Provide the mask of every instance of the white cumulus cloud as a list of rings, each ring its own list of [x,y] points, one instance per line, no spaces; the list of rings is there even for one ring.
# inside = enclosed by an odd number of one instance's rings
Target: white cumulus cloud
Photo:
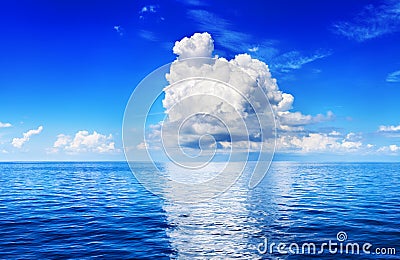
[[[320,123],[336,119],[334,113],[329,111],[315,115],[304,114],[300,111],[293,111],[293,104],[296,98],[291,94],[280,90],[276,79],[272,77],[269,66],[265,63],[247,54],[239,54],[230,60],[220,57],[213,56],[214,48],[214,41],[210,34],[206,32],[195,34],[176,42],[173,51],[178,57],[170,66],[169,71],[165,76],[169,84],[164,90],[164,97],[162,104],[165,111],[167,120],[149,127],[144,141],[135,146],[138,150],[160,150],[162,145],[166,147],[174,147],[178,143],[169,141],[178,135],[179,147],[186,153],[190,148],[205,150],[219,149],[225,152],[231,149],[241,149],[251,151],[259,151],[260,146],[269,145],[275,136],[270,133],[260,133],[260,122],[257,118],[258,112],[267,113],[270,103],[276,122],[277,132],[276,137],[277,151],[281,153],[326,153],[368,155],[373,155],[383,152],[390,154],[400,153],[400,146],[394,144],[381,147],[366,142],[369,137],[364,137],[359,133],[346,133],[333,130],[329,126],[320,131],[316,131],[311,128]],[[60,136],[54,147],[62,146],[66,149],[78,148],[83,145],[72,145],[83,142],[67,136]],[[295,63],[281,68],[296,69],[307,63],[330,54],[318,53]],[[381,125],[377,131],[382,133],[400,132],[400,125]],[[198,57],[213,58],[201,61],[189,59]],[[291,58],[302,57],[297,55],[287,55]]]
[[[294,100],[293,96],[280,90],[276,80],[272,76],[267,64],[246,54],[236,55],[234,59],[217,58],[211,61],[197,63],[189,61],[181,62],[187,58],[202,57],[213,58],[214,42],[210,34],[206,33],[196,33],[190,37],[186,37],[176,42],[173,51],[178,57],[172,64],[166,78],[170,85],[164,89],[165,95],[163,104],[169,119],[168,124],[163,124],[163,133],[167,135],[170,129],[174,134],[179,127],[180,143],[182,145],[214,149],[216,144],[218,148],[228,148],[232,146],[247,148],[244,143],[248,144],[252,147],[257,147],[257,143],[263,142],[260,136],[260,122],[257,117],[263,114],[268,114],[270,104],[276,118],[278,130],[291,131],[300,130],[307,125],[333,119],[333,113],[329,111],[326,115],[313,116],[291,111]],[[155,139],[156,133],[154,129],[150,133],[153,137],[148,137],[146,142],[141,143],[137,148],[144,149],[152,146],[149,142]],[[192,77],[203,77],[220,81],[221,82],[200,79],[196,80],[187,80]],[[271,133],[261,133],[265,138],[272,137]],[[199,143],[198,137],[205,135],[209,135]],[[186,120],[182,125],[175,125],[174,122],[180,122]],[[238,89],[234,92],[228,85]],[[272,128],[272,124],[261,128]],[[158,141],[160,132],[158,132]],[[228,84],[219,83],[224,82]]]
[[[378,151],[379,152],[393,154],[398,154],[396,153],[400,152],[400,146],[393,144],[392,145],[384,146],[379,148]]]
[[[28,131],[24,133],[22,138],[13,138],[13,139],[11,144],[15,147],[17,148],[21,148],[24,144],[30,140],[31,136],[40,134],[42,132],[43,128],[43,126],[39,126],[38,129],[33,129]]]
[[[178,59],[192,58],[199,57],[211,57],[212,53],[214,49],[213,39],[209,33],[195,33],[192,37],[188,38],[189,37],[185,37],[180,41],[176,41],[173,50],[174,54],[178,55]]]
[[[0,122],[0,128],[8,128],[13,126],[9,123],[4,123]]]
[[[394,126],[396,125],[388,125],[390,126],[380,125],[378,131],[381,132],[400,132],[400,125]]]
[[[115,143],[111,134],[107,136],[96,132],[90,133],[87,131],[83,130],[77,132],[74,137],[67,135],[63,134],[59,134],[56,141],[54,143],[51,152],[65,151],[65,152],[73,154],[90,152],[95,153],[109,153],[119,151],[115,147]]]
[[[326,115],[320,114],[313,116],[309,115],[305,115],[300,112],[292,112],[288,111],[291,107],[293,101],[289,104],[282,106],[287,109],[282,111],[281,106],[278,106],[276,113],[279,119],[277,125],[278,129],[286,131],[295,131],[304,130],[304,126],[332,120],[334,117],[333,111],[328,111]],[[280,103],[284,102],[284,100]]]

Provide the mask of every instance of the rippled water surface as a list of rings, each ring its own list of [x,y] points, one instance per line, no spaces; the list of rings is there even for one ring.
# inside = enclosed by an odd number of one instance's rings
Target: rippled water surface
[[[208,259],[238,258],[243,259],[308,259],[311,255],[280,254],[276,251],[262,255],[257,250],[257,246],[267,238],[269,243],[297,243],[312,242],[319,245],[330,240],[337,242],[337,232],[347,232],[347,242],[371,243],[373,248],[395,248],[398,255],[382,255],[380,259],[400,259],[400,164],[390,163],[361,163],[339,164],[274,163],[262,183],[253,190],[248,191],[247,186],[252,164],[239,181],[225,194],[209,201],[195,204],[181,204],[163,200],[145,190],[135,179],[126,163],[0,163],[0,259],[59,259],[74,258],[133,259],[137,258]],[[339,258],[376,259],[377,255],[343,255]],[[172,198],[180,193],[165,183],[165,194]],[[148,164],[138,162],[135,171],[147,171],[151,169]],[[325,250],[324,254],[313,257],[332,259],[336,257]]]

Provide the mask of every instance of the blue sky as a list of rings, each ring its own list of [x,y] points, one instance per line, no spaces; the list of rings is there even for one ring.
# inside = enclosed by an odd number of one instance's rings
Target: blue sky
[[[171,52],[175,42],[196,32],[209,32],[214,40],[215,54],[230,59],[241,53],[249,53],[252,57],[267,63],[281,90],[294,96],[293,111],[314,117],[332,112],[332,116],[316,123],[305,125],[301,133],[290,133],[291,145],[278,150],[277,159],[292,159],[319,158],[323,160],[398,160],[400,152],[400,112],[398,100],[400,93],[400,3],[392,1],[201,1],[2,1],[0,5],[1,50],[0,69],[0,161],[29,160],[124,160],[121,132],[124,109],[135,86],[149,73],[160,66],[173,61],[177,57]],[[352,147],[349,151],[328,149],[333,142],[360,144],[358,148]],[[320,149],[313,149],[312,144],[327,141],[327,146]]]

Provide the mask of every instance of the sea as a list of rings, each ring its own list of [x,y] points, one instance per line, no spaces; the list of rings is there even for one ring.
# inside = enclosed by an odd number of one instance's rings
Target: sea
[[[255,189],[249,189],[247,184],[252,165],[248,166],[238,181],[222,195],[203,202],[193,203],[181,203],[154,195],[139,183],[126,162],[18,162],[12,163],[0,163],[0,259],[311,259],[400,259],[400,163],[314,163],[274,162],[262,182]],[[134,171],[147,171],[153,169],[151,163],[138,163],[133,165]]]

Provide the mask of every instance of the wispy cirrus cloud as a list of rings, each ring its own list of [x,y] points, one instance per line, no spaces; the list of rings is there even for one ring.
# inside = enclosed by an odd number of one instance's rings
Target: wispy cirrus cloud
[[[151,41],[157,41],[158,39],[155,33],[151,31],[147,30],[140,30],[138,33],[139,36],[146,40]]]
[[[360,42],[379,37],[386,34],[394,33],[400,31],[400,1],[387,1],[380,5],[368,5],[364,7],[362,11],[357,14],[351,21],[341,21],[333,24],[333,31],[337,34],[341,35],[353,40]]]
[[[204,1],[196,0],[176,0],[176,1],[186,5],[197,6],[205,6],[209,4]]]
[[[233,29],[234,25],[228,20],[220,17],[215,14],[205,10],[196,9],[188,10],[188,17],[194,20],[198,25],[200,29],[211,33],[218,44],[222,47],[234,53],[251,53],[252,57],[268,61],[271,65],[271,69],[283,72],[287,72],[290,70],[300,69],[304,65],[313,61],[324,58],[332,54],[332,50],[319,50],[309,55],[306,55],[301,52],[295,50],[280,54],[280,51],[277,46],[278,42],[277,40],[262,39],[262,40],[256,39],[253,35],[237,31]]]
[[[277,48],[273,46],[277,41],[267,40],[257,41],[252,35],[232,29],[234,25],[228,20],[220,17],[215,14],[205,10],[197,9],[192,9],[187,12],[188,17],[196,22],[200,30],[206,31],[211,33],[219,45],[226,49],[235,53],[239,52],[252,52],[255,57],[263,56],[263,58],[269,58],[277,54],[278,52]]]
[[[282,72],[286,72],[290,70],[300,69],[304,65],[312,62],[329,56],[333,54],[331,50],[319,50],[314,53],[310,55],[305,55],[301,53],[298,51],[291,51],[283,54],[274,58],[272,62],[272,66],[273,68]]]
[[[400,70],[399,70],[388,74],[386,78],[386,81],[389,82],[400,82]]]
[[[251,39],[251,36],[245,33],[237,31],[230,29],[232,25],[229,21],[218,16],[213,13],[209,12],[205,10],[195,9],[197,10],[189,10],[188,13],[189,17],[197,22],[200,29],[211,32],[219,43],[220,44],[231,50],[243,49],[247,49],[246,43]]]

